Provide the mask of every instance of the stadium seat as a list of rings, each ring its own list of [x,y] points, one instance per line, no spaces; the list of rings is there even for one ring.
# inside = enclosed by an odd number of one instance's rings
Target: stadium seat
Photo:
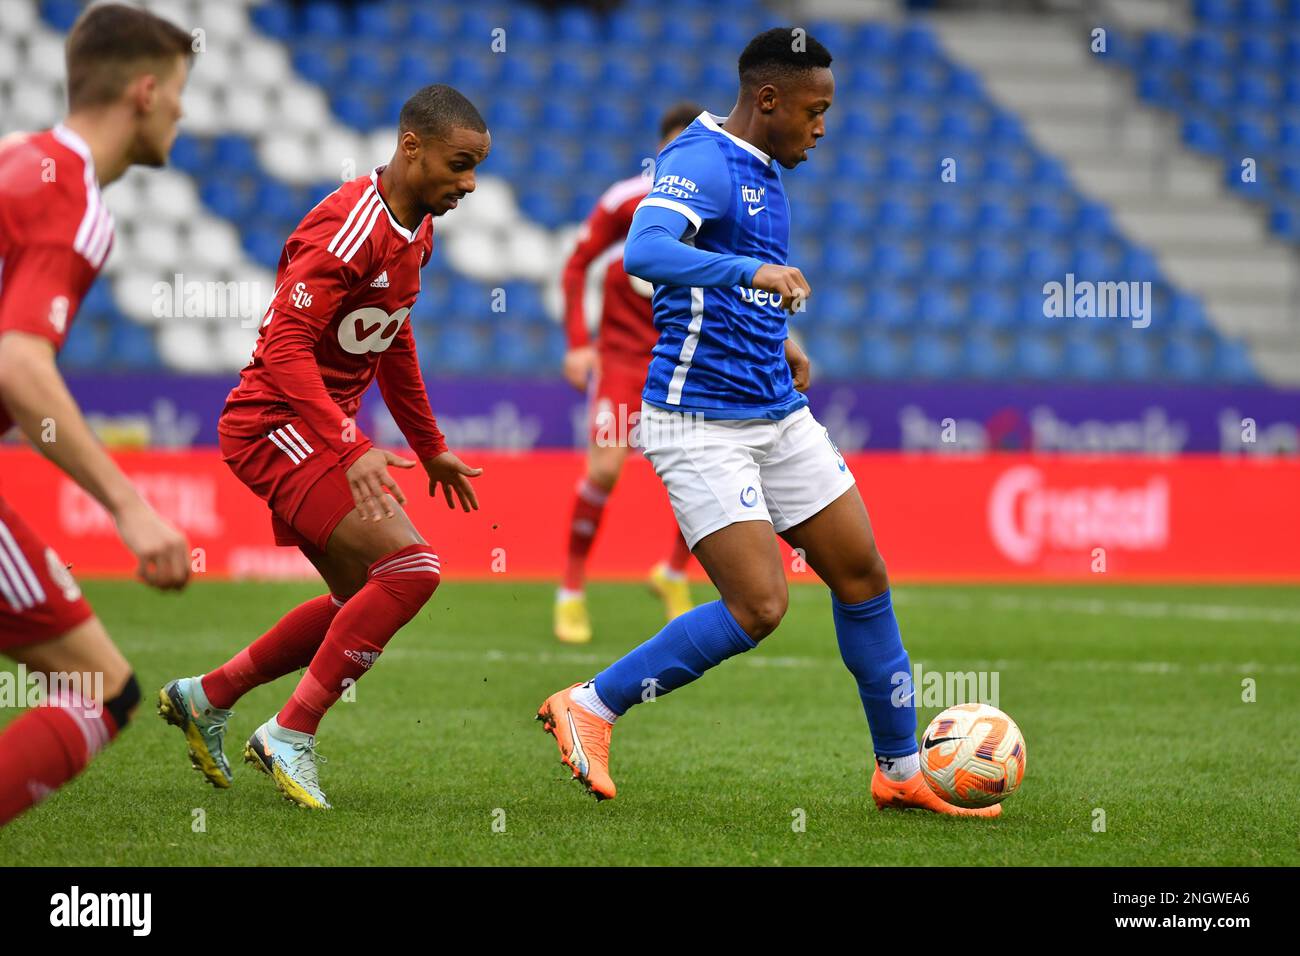
[[[197,69],[186,98],[187,125],[172,154],[172,169],[192,186],[184,197],[125,191],[109,202],[123,219],[117,255],[125,271],[185,261],[229,275],[275,268],[286,234],[337,182],[344,159],[357,174],[386,159],[398,110],[413,87],[447,81],[474,95],[494,135],[477,194],[439,226],[439,246],[412,321],[435,346],[422,352],[439,374],[519,373],[559,361],[564,345],[553,286],[571,234],[608,184],[639,172],[665,106],[688,97],[720,113],[734,97],[735,64],[713,51],[738,47],[766,24],[765,14],[746,0],[713,0],[708,18],[686,0],[629,0],[608,12],[567,4],[550,11],[525,3],[434,4],[267,0],[212,15],[214,30],[247,29],[283,54],[245,60],[237,44],[221,44],[204,66],[220,64],[231,80],[209,81]],[[988,97],[977,72],[950,59],[930,25],[907,17],[898,22],[813,20],[809,27],[835,52],[838,89],[825,142],[787,181],[795,262],[819,292],[803,322],[826,377],[1081,379],[1111,374],[1133,381],[1254,381],[1256,373],[1242,346],[1218,336],[1197,298],[1169,286],[1152,252],[1122,240],[1110,209],[1077,193],[1060,162],[1036,147],[1020,117]],[[1277,236],[1300,243],[1300,2],[1194,0],[1192,31],[1112,32],[1110,54],[1135,72],[1139,96],[1174,110],[1186,144],[1215,155],[1259,154],[1261,181],[1232,187],[1259,204]],[[147,327],[124,317],[133,297],[116,291],[85,306],[96,318],[72,360],[191,369],[219,367],[248,343],[164,320]],[[1078,326],[1042,315],[1042,284],[1070,271],[1082,278],[1148,279],[1167,292],[1166,320],[1130,348],[1103,321]],[[5,74],[0,65],[0,93],[19,89],[31,105],[52,97],[48,80]],[[42,0],[38,7],[45,26],[66,31],[82,7],[76,0]],[[958,181],[938,183],[939,162],[958,159]],[[494,314],[487,305],[493,288],[506,288],[508,310]],[[138,231],[132,222],[152,209],[160,222]],[[501,26],[508,56],[487,46]]]

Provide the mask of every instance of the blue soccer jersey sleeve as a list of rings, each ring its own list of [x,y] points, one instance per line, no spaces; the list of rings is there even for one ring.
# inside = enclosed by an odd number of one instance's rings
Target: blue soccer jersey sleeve
[[[764,263],[752,257],[705,251],[695,247],[692,240],[706,222],[720,220],[728,214],[732,202],[730,174],[723,155],[714,144],[703,140],[695,150],[666,150],[657,163],[654,187],[638,206],[624,249],[624,269],[654,284],[705,287],[749,285],[755,272]]]

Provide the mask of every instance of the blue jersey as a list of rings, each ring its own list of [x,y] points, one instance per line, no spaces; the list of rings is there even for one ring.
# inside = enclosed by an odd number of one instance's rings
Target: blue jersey
[[[661,408],[697,413],[712,419],[780,419],[807,404],[807,398],[795,390],[784,350],[788,327],[780,295],[749,287],[759,265],[787,263],[790,212],[778,165],[759,149],[721,129],[718,118],[705,112],[663,150],[656,162],[654,187],[639,206],[624,252],[628,271],[654,282],[653,317],[659,334],[643,393],[644,402]],[[658,246],[644,241],[658,231]],[[664,243],[670,232],[676,247]]]

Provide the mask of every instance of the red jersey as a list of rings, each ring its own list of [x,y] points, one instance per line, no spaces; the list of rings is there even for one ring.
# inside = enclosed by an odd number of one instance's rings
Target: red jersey
[[[589,344],[584,300],[588,272],[594,267],[603,270],[603,302],[596,346],[602,355],[645,367],[659,336],[654,324],[650,298],[652,288],[641,280],[629,278],[623,268],[622,250],[636,208],[654,183],[648,178],[639,175],[613,184],[602,196],[586,222],[578,243],[564,269],[565,325],[570,349]]]
[[[0,335],[13,330],[39,335],[52,342],[56,350],[62,347],[75,313],[107,257],[113,241],[113,220],[102,198],[89,147],[77,133],[61,125],[50,130],[7,138],[0,149]],[[14,422],[0,405],[0,435],[9,430]]]
[[[393,216],[384,200],[379,177],[383,166],[342,186],[312,209],[287,240],[278,265],[276,291],[262,323],[254,355],[229,395],[218,424],[219,433],[234,437],[262,437],[295,417],[302,417],[347,465],[369,449],[371,442],[355,428],[355,417],[367,387],[377,377],[383,399],[417,457],[424,461],[447,450],[431,410],[419,367],[409,313],[420,289],[420,271],[432,252],[432,216],[427,216],[412,233]]]

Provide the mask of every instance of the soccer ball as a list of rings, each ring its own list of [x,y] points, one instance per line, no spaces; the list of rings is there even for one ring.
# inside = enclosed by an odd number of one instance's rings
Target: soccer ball
[[[949,803],[963,807],[983,807],[1001,802],[1016,791],[1023,779],[1026,767],[1026,749],[1023,737],[1017,725],[1007,714],[987,704],[967,703],[948,708],[938,715],[927,728],[921,744],[921,769],[926,782],[934,793]]]

